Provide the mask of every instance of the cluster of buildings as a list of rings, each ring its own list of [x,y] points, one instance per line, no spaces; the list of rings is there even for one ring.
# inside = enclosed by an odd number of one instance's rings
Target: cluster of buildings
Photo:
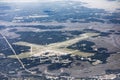
[[[92,77],[95,78],[98,80],[120,80],[120,73],[118,74],[110,74],[98,75]]]
[[[62,73],[58,76],[52,75],[53,74],[48,74],[40,76],[27,76],[17,77],[17,76],[6,78],[4,76],[3,80],[120,80],[120,74],[108,74],[110,75],[107,74],[94,76],[90,77],[86,77],[76,78],[71,76],[67,73]]]
[[[67,64],[65,65],[72,63],[72,58],[70,54],[63,55],[59,55],[53,54],[55,55],[49,55],[48,51],[47,53],[44,54],[40,56],[35,57],[37,56],[33,57],[30,57],[22,60],[22,61],[26,67],[27,66],[34,65],[35,63],[38,64],[42,64],[47,63],[52,64],[56,63],[61,64],[65,64],[63,65]]]

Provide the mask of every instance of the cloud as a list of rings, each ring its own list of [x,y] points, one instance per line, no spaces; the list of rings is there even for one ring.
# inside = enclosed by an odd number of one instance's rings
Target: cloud
[[[70,0],[72,1],[76,1],[85,3],[87,4],[83,4],[83,6],[91,8],[94,8],[103,9],[107,11],[112,11],[112,12],[119,8],[120,8],[120,1],[118,0],[114,1],[104,0]]]

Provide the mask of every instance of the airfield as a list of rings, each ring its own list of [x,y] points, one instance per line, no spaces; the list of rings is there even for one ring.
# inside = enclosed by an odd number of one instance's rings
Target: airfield
[[[77,37],[66,41],[55,43],[54,43],[47,45],[41,45],[33,44],[25,42],[21,42],[13,43],[16,45],[27,46],[31,47],[29,51],[29,52],[22,53],[18,55],[16,55],[20,58],[25,58],[35,56],[33,57],[41,56],[48,52],[48,53],[52,53],[47,56],[54,55],[59,55],[57,56],[62,55],[69,54],[78,55],[84,57],[86,57],[94,55],[94,53],[90,53],[82,52],[78,50],[67,49],[67,47],[76,43],[82,40],[83,40],[87,39],[91,37],[98,36],[98,33],[84,33],[82,34]],[[9,57],[13,58],[17,58],[13,55],[9,56]]]
[[[0,80],[58,80],[120,80],[120,22],[120,16],[119,18],[120,13],[119,4],[120,4],[118,0],[99,0],[95,1],[91,0],[48,0],[44,2],[24,2],[21,3],[16,0],[13,0],[17,2],[11,2],[10,0],[6,0],[7,2],[0,2]]]

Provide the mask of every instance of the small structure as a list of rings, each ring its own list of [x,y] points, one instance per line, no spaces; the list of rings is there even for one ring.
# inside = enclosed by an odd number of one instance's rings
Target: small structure
[[[5,58],[7,57],[2,53],[0,53],[0,59]]]

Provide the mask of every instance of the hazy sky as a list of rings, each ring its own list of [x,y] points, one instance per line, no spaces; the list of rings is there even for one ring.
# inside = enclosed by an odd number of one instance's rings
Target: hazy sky
[[[37,1],[41,2],[45,2],[48,1],[46,2],[51,1],[64,1],[62,0],[0,0],[0,1],[5,2],[39,2]]]
[[[83,4],[83,6],[91,8],[106,9],[104,10],[108,11],[114,11],[119,8],[120,8],[120,0],[113,1],[103,0],[66,0],[69,1],[75,1],[87,3],[88,4]],[[2,2],[48,2],[61,1],[67,1],[65,0],[0,0]]]
[[[39,1],[37,0],[0,0],[0,1],[5,2],[30,2]]]

